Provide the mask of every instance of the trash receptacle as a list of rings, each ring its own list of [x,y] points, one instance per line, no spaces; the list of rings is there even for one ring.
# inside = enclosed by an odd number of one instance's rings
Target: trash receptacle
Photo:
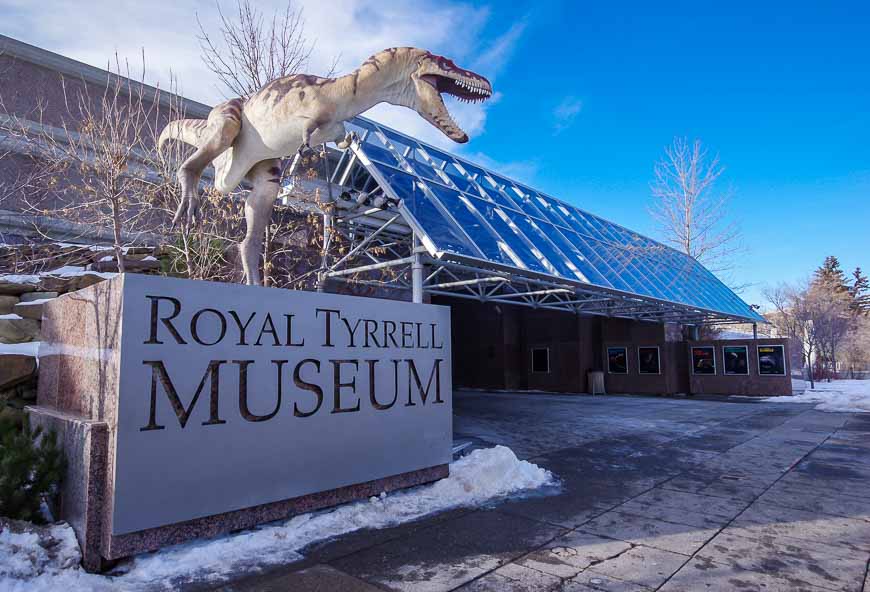
[[[591,395],[602,394],[606,394],[604,376],[604,371],[588,371],[588,382],[589,392]]]

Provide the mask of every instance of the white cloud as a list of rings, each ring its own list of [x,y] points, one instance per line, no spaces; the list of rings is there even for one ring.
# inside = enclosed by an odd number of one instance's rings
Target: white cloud
[[[557,135],[572,126],[582,111],[583,105],[582,100],[572,96],[567,96],[556,106],[553,112],[553,116],[555,121],[553,128],[554,135]]]
[[[504,162],[494,159],[483,153],[477,152],[462,154],[462,157],[480,165],[487,169],[501,174],[510,179],[529,185],[534,185],[534,180],[539,170],[540,166],[539,161],[535,160],[510,161]]]

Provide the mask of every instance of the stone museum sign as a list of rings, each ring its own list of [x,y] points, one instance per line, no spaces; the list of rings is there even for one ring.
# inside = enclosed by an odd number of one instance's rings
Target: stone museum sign
[[[366,298],[135,275],[126,275],[46,304],[38,406],[30,409],[32,419],[60,430],[70,468],[62,506],[92,560],[111,559],[182,540],[251,525],[287,515],[446,476],[452,446],[452,407],[449,309],[445,307]]]

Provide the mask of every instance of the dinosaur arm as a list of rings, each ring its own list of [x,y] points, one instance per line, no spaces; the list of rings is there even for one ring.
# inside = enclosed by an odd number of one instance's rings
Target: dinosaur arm
[[[317,120],[311,120],[303,129],[301,148],[309,148],[312,137],[316,134],[318,135],[317,144],[323,143],[334,142],[338,143],[344,140],[347,134],[342,121],[337,121],[321,122]]]

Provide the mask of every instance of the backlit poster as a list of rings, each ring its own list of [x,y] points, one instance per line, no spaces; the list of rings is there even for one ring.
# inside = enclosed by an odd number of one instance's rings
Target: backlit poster
[[[785,375],[785,368],[784,347],[781,345],[761,345],[757,347],[758,355],[759,374],[764,375]]]
[[[691,348],[692,368],[693,375],[716,375],[715,351],[713,346],[698,346]]]
[[[724,374],[729,375],[746,375],[749,373],[748,366],[748,355],[747,346],[723,346],[724,370]]]
[[[608,372],[612,374],[627,374],[627,349],[624,347],[607,347],[608,368]]]

